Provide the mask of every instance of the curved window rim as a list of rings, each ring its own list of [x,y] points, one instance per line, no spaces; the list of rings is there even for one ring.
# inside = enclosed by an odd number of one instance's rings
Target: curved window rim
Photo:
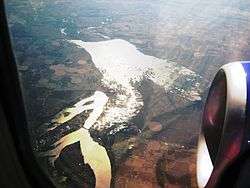
[[[18,76],[17,69],[11,43],[7,21],[4,1],[0,1],[0,34],[0,63],[0,85],[1,89],[0,96],[0,103],[3,110],[3,115],[6,120],[6,124],[2,123],[6,128],[10,134],[3,135],[9,138],[0,142],[3,142],[9,140],[13,140],[11,149],[13,148],[14,151],[2,151],[10,155],[16,155],[15,158],[17,158],[16,164],[12,164],[16,167],[12,172],[10,172],[21,178],[20,181],[26,182],[25,184],[31,187],[55,187],[39,166],[36,160],[32,150],[29,138],[28,128],[26,118],[25,110]],[[11,179],[7,180],[11,185]],[[19,169],[16,168],[19,166]]]

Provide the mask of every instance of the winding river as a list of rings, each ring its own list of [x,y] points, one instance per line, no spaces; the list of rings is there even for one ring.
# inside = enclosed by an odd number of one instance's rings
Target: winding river
[[[136,115],[143,106],[142,95],[134,87],[133,82],[140,82],[145,76],[153,82],[161,86],[167,91],[179,76],[184,76],[194,78],[199,77],[194,72],[173,62],[146,55],[141,52],[132,44],[124,40],[118,39],[99,42],[84,42],[79,40],[69,41],[86,50],[90,54],[95,65],[103,74],[103,78],[102,82],[103,86],[118,92],[113,103],[109,103],[110,99],[103,91],[96,91],[93,96],[81,100],[71,107],[64,109],[51,120],[49,131],[51,131],[58,126],[68,121],[87,110],[92,110],[80,129],[69,134],[63,137],[54,144],[54,149],[44,153],[44,155],[50,156],[50,161],[52,165],[59,156],[63,148],[69,145],[79,141],[84,161],[90,165],[95,175],[97,188],[105,188],[110,187],[111,177],[111,164],[105,148],[93,140],[89,132],[89,128],[94,128],[95,124],[99,122],[101,129],[105,129],[104,125],[111,125],[112,123],[121,124],[127,123],[131,118]],[[189,88],[180,92],[188,101],[200,100],[199,89],[199,84],[192,80]]]

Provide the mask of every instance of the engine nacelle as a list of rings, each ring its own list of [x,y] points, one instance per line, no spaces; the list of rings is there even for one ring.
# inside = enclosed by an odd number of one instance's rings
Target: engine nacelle
[[[211,85],[203,113],[202,126],[198,144],[197,167],[197,178],[198,186],[210,188],[218,186],[219,181],[222,175],[227,169],[231,165],[245,152],[249,149],[250,145],[249,123],[250,99],[250,62],[235,62],[222,66],[216,75]]]

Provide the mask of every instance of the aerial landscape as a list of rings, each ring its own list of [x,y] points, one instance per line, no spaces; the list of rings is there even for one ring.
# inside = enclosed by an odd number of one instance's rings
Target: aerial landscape
[[[155,188],[177,188],[196,187],[196,153],[202,110],[210,84],[218,68],[228,62],[250,59],[250,5],[247,1],[231,0],[194,1],[190,0],[143,0],[129,0],[125,1],[111,0],[26,0],[22,1],[10,0],[6,4],[10,31],[26,108],[31,144],[38,162],[45,172],[57,187],[74,187]]]

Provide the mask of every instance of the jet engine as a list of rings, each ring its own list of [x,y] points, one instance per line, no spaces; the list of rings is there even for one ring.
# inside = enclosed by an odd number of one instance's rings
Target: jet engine
[[[211,85],[204,108],[203,112],[201,132],[199,138],[198,144],[197,167],[197,181],[200,188],[206,187],[207,188],[222,187],[222,182],[228,174],[227,181],[235,183],[231,177],[235,178],[236,184],[239,177],[241,183],[243,178],[249,170],[244,170],[244,166],[248,161],[245,157],[249,150],[250,146],[250,89],[250,62],[234,62],[222,66],[217,73]],[[239,169],[235,176],[232,176],[234,169]]]

